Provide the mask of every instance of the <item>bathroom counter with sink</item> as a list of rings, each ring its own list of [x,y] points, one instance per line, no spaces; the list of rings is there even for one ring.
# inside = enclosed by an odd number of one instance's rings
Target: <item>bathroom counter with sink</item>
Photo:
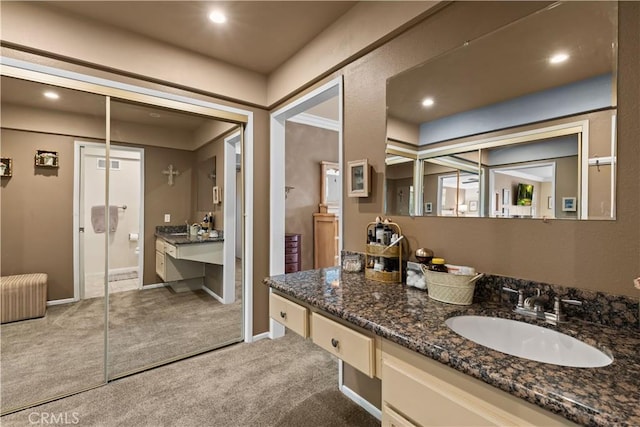
[[[264,279],[264,283],[280,293],[294,298],[409,349],[417,352],[580,424],[601,426],[622,425],[640,425],[640,348],[640,330],[632,327],[615,327],[575,320],[555,326],[515,314],[507,305],[490,302],[480,302],[464,307],[430,300],[426,292],[400,284],[389,284],[366,280],[363,273],[342,273],[339,267],[285,274]],[[477,344],[458,335],[445,324],[446,319],[461,315],[477,315],[513,319],[546,327],[576,338],[602,350],[614,358],[613,364],[598,368],[576,368],[543,363],[508,355]]]
[[[191,236],[184,232],[160,232],[156,231],[155,236],[163,239],[169,243],[175,245],[196,244],[216,242],[224,242],[223,232],[219,231],[218,237],[213,237]]]

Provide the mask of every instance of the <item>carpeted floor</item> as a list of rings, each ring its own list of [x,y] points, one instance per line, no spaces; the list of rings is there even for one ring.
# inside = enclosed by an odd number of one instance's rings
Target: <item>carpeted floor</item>
[[[114,381],[104,386],[33,408],[4,416],[0,420],[3,427],[33,425],[33,421],[52,414],[65,416],[79,426],[218,426],[231,427],[288,426],[292,427],[355,426],[380,426],[379,421],[337,391],[337,362],[335,358],[309,341],[290,333],[278,340],[263,340],[250,344],[241,343]]]
[[[0,328],[0,355],[2,364],[0,374],[0,396],[3,411],[78,390],[104,382],[104,298],[93,298],[74,303],[49,307],[44,318],[4,324]],[[205,350],[239,340],[242,335],[242,299],[224,306],[202,290],[176,293],[165,287],[123,292],[110,295],[109,326],[109,378],[138,370],[186,354]]]

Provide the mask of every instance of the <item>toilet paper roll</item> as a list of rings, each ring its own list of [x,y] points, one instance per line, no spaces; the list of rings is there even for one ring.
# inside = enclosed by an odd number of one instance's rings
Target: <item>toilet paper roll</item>
[[[129,241],[136,242],[137,242],[139,238],[139,234],[137,233],[129,233]]]

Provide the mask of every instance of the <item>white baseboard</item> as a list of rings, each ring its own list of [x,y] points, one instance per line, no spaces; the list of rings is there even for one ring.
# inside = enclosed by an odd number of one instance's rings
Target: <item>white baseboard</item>
[[[167,285],[167,283],[156,283],[158,284],[144,285],[143,284],[142,290],[152,289],[166,287]]]
[[[270,338],[270,334],[269,332],[265,332],[257,335],[254,335],[252,341],[253,342],[264,339]]]
[[[65,299],[54,300],[48,301],[46,302],[46,306],[53,306],[58,305],[72,303],[77,301],[73,298],[67,298]]]
[[[204,285],[202,285],[201,289],[218,301],[223,304],[224,304],[223,299],[219,296],[216,294],[210,289]]]
[[[376,418],[381,421],[382,417],[381,410],[377,408],[372,404],[368,401],[356,393],[345,385],[340,385],[339,389],[343,394]]]

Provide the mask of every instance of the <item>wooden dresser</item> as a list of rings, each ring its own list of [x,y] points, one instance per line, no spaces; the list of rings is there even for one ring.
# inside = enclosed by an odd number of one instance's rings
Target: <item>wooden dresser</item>
[[[338,216],[332,213],[313,213],[314,242],[314,269],[336,266],[339,265],[339,257]]]
[[[289,273],[296,272],[301,270],[301,261],[302,239],[300,234],[296,234],[286,233],[285,236],[285,273]]]

